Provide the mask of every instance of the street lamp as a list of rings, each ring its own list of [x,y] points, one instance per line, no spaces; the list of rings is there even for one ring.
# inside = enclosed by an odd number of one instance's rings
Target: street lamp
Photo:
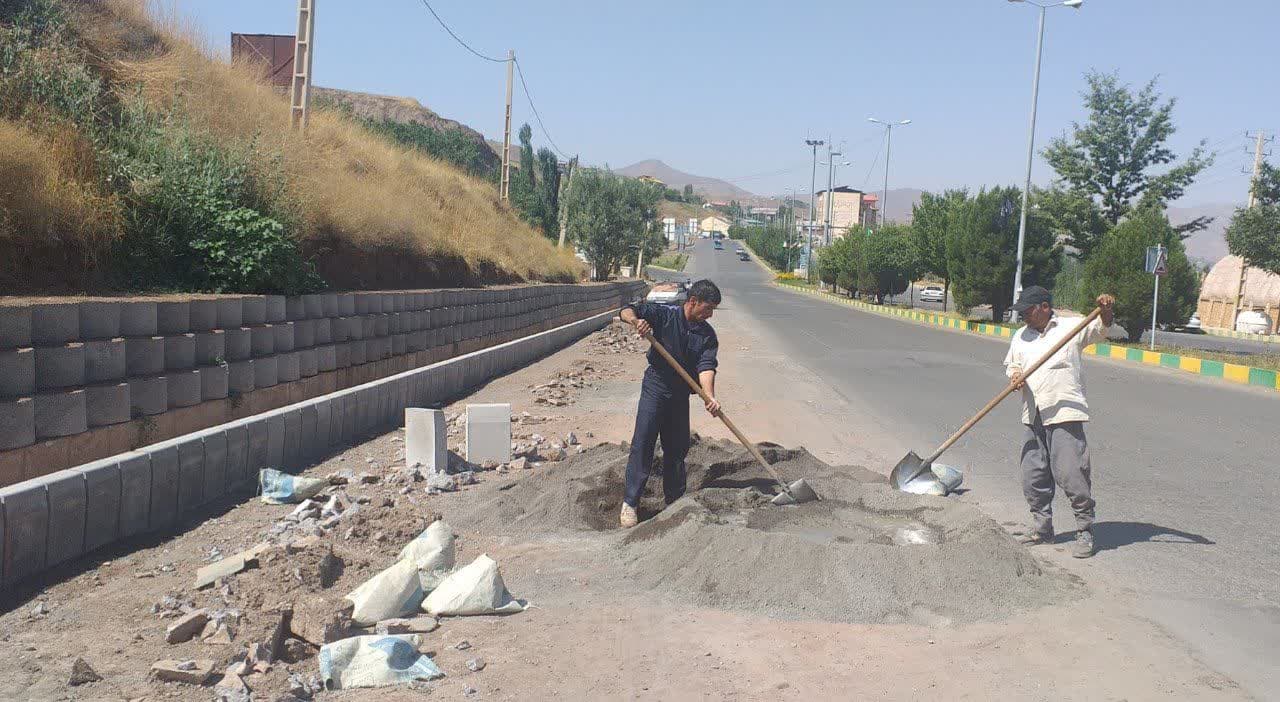
[[[809,222],[812,223],[814,214],[814,206],[816,194],[816,148],[826,143],[822,140],[805,139],[805,144],[811,146],[813,163],[811,177],[811,197],[809,211]],[[812,282],[812,276],[811,235],[807,228],[805,228],[806,258],[806,276],[807,282]]]
[[[869,117],[868,121],[885,126],[887,132],[886,149],[886,157],[884,181],[884,186],[880,205],[881,213],[881,227],[887,219],[887,190],[889,174],[889,163],[891,147],[891,140],[892,128],[895,126],[904,126],[910,124],[911,120],[907,119],[896,122],[887,122],[879,120],[873,117]],[[1010,0],[1013,1],[1022,1],[1020,0]]]
[[[1047,9],[1060,6],[1078,9],[1083,5],[1083,0],[1065,0],[1055,3],[1043,4],[1034,0],[1008,0],[1012,3],[1028,3],[1039,8],[1038,34],[1033,84],[1033,90],[1030,117],[1025,185],[1022,192],[1014,287],[1012,295],[1015,303],[1022,288],[1022,275],[1029,192],[1031,184],[1032,167],[1034,154],[1035,131],[1038,97],[1038,89],[1043,45],[1045,18]],[[1018,317],[1016,312],[1011,312],[1011,320],[1016,321]]]

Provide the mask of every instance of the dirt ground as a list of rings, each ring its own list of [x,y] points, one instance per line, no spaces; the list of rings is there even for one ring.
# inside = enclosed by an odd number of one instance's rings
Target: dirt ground
[[[447,675],[442,680],[392,688],[319,692],[316,700],[405,700],[436,696],[488,699],[800,700],[833,695],[854,699],[1020,699],[1033,700],[1246,699],[1236,685],[1195,659],[1177,639],[1133,613],[1129,594],[1112,589],[1058,551],[1033,551],[1024,557],[1078,582],[1072,596],[973,620],[945,617],[889,623],[838,621],[821,615],[802,617],[733,606],[706,606],[651,579],[628,580],[601,555],[625,534],[589,530],[539,534],[494,528],[476,510],[551,466],[477,473],[478,484],[432,496],[404,470],[402,431],[393,431],[352,447],[303,472],[315,478],[344,473],[349,483],[332,489],[360,507],[309,548],[267,550],[259,566],[202,591],[192,589],[197,568],[264,541],[297,538],[299,527],[273,535],[293,506],[269,506],[251,498],[229,503],[194,518],[177,534],[132,543],[66,566],[14,601],[0,618],[0,699],[209,700],[215,688],[150,682],[147,669],[159,659],[212,659],[221,673],[249,643],[269,640],[279,602],[332,602],[392,561],[402,545],[440,514],[457,533],[460,565],[485,552],[498,561],[511,593],[532,603],[528,611],[510,616],[445,619],[423,647]],[[516,373],[496,380],[446,411],[455,416],[470,402],[510,402],[517,417],[513,440],[536,455],[554,455],[570,432],[586,447],[629,440],[644,360],[641,346],[598,334]],[[824,397],[819,380],[781,355],[766,334],[741,324],[729,313],[714,319],[722,341],[719,397],[749,437],[804,448],[831,464],[866,464],[875,429],[864,409]],[[164,643],[171,610],[185,605],[240,614],[231,643]],[[288,699],[290,672],[308,680],[318,674],[314,649],[291,643],[287,658],[246,679],[255,700]],[[732,438],[715,419],[696,411],[693,430],[710,439]],[[79,686],[67,685],[75,659],[82,658],[104,679]],[[466,667],[475,658],[487,663],[478,673]],[[329,548],[342,567],[330,567]],[[940,586],[936,598],[955,596]],[[731,562],[733,552],[714,555]]]

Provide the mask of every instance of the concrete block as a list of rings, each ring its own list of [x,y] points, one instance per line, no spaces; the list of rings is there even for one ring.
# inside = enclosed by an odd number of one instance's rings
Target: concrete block
[[[405,431],[406,463],[410,466],[417,464],[422,466],[424,471],[443,471],[448,466],[447,439],[447,430],[444,411],[435,409],[408,408],[404,410]]]
[[[119,335],[125,337],[142,337],[158,335],[158,307],[156,302],[127,300],[120,303],[120,328]]]
[[[406,308],[405,303],[406,295],[402,292],[394,292],[384,295],[384,312],[403,312]],[[388,301],[390,302],[390,307],[386,306]]]
[[[370,316],[373,322],[374,336],[381,337],[391,334],[391,323],[392,315],[384,313]],[[366,325],[366,332],[368,328]]]
[[[40,393],[35,396],[35,430],[37,439],[53,438],[81,433],[87,430],[86,399],[83,387],[67,390],[58,390]]]
[[[318,360],[319,355],[316,348],[307,348],[295,352],[298,359],[299,368],[301,377],[308,378],[315,376],[319,373]]]
[[[176,440],[179,464],[178,491],[178,519],[186,518],[189,512],[205,503],[204,492],[204,444],[201,436],[189,436]]]
[[[370,339],[379,335],[378,330],[378,315],[365,315],[359,317],[360,329],[360,334],[354,338]]]
[[[157,303],[157,312],[158,334],[166,336],[186,333],[190,331],[190,304],[186,301],[163,301]]]
[[[405,354],[408,350],[408,334],[399,333],[391,336],[391,355],[400,355]]]
[[[10,584],[41,571],[46,567],[48,524],[49,513],[46,484],[42,479],[26,481],[0,489],[0,506],[3,510],[4,523],[3,534],[3,582]]]
[[[362,388],[357,393],[357,428],[358,436],[362,437],[368,435],[372,430],[375,424],[374,413],[374,404],[375,394],[370,388]]]
[[[368,350],[366,341],[362,339],[347,342],[350,349],[350,365],[354,366],[364,364],[369,360],[367,352]]]
[[[132,406],[128,382],[121,380],[112,382],[85,386],[86,420],[88,427],[99,427],[128,422],[132,417]]]
[[[299,410],[300,417],[299,440],[299,447],[297,457],[297,465],[305,465],[315,458],[321,455],[318,414],[314,403],[303,405]]]
[[[80,323],[79,340],[101,339],[109,339],[121,336],[121,303],[117,301],[88,301],[80,303],[79,319]]]
[[[177,520],[179,487],[180,481],[179,452],[176,444],[168,443],[162,446],[148,449],[151,459],[151,476],[150,509],[148,524],[148,529],[153,531],[170,526]]]
[[[121,338],[112,339],[84,341],[85,382],[92,383],[119,380],[127,376],[127,345],[125,340]],[[0,352],[1,358],[4,352]]]
[[[338,317],[330,320],[331,328],[331,338],[334,343],[339,343],[349,341],[352,337],[352,317]]]
[[[164,337],[164,345],[165,370],[184,370],[192,368],[196,365],[196,352],[195,333],[186,333]]]
[[[334,447],[345,444],[344,427],[346,412],[346,393],[335,393],[329,397],[330,413],[328,441],[328,447]]]
[[[274,326],[269,324],[265,324],[251,327],[251,349],[253,357],[263,357],[271,355],[276,351],[275,346],[276,336]]]
[[[227,359],[226,346],[226,332],[222,329],[215,329],[206,331],[196,332],[194,336],[195,342],[195,365],[200,366],[215,365]]]
[[[49,517],[47,544],[46,567],[52,567],[82,555],[84,551],[87,500],[84,474],[74,470],[62,470],[42,478],[46,483]]]
[[[254,384],[256,389],[271,387],[277,384],[279,379],[278,370],[278,361],[276,356],[269,356],[254,359]]]
[[[247,424],[231,424],[225,431],[227,446],[226,471],[228,489],[241,485],[250,479],[253,475],[250,468],[249,449],[249,434]]]
[[[336,346],[331,344],[316,347],[315,350],[317,359],[316,361],[318,371],[323,372],[332,371],[337,368],[337,361]]]
[[[151,376],[132,377],[128,379],[131,409],[131,413],[137,416],[151,416],[161,414],[169,408],[168,400],[167,377],[163,375],[149,375]]]
[[[83,385],[85,381],[85,367],[84,344],[77,342],[58,345],[36,347],[35,352],[36,389],[52,389]]]
[[[332,318],[340,315],[338,296],[336,293],[323,293],[318,295],[321,301],[322,307],[322,313],[316,316],[318,318]]]
[[[255,388],[255,360],[249,360],[233,361],[227,364],[228,372],[228,393],[242,394],[252,392]]]
[[[356,306],[355,295],[351,293],[341,293],[336,295],[337,303],[337,315],[346,317],[357,315]]]
[[[58,303],[39,303],[31,306],[31,343],[35,345],[54,345],[77,341],[80,333],[79,303]]]
[[[21,398],[0,399],[0,450],[8,450],[30,445],[35,442],[35,402],[33,398],[25,397]]]
[[[226,398],[230,393],[229,380],[229,368],[227,364],[223,363],[218,365],[203,366],[198,369],[201,383],[201,401],[206,401]]]
[[[351,444],[361,435],[360,426],[360,398],[359,393],[354,392],[346,396],[342,429],[343,444]]]
[[[323,295],[319,294],[309,294],[302,296],[305,318],[312,319],[316,319],[325,316]]]
[[[294,349],[310,348],[315,345],[316,341],[315,336],[316,320],[304,319],[293,322],[293,335]]]
[[[168,407],[173,408],[194,406],[202,401],[202,389],[200,373],[196,368],[178,371],[171,371],[166,373],[167,383],[167,399]]]
[[[33,348],[13,348],[9,349],[0,349],[0,397],[11,397],[32,394],[36,386],[36,365],[35,360],[36,354]]]
[[[289,296],[285,298],[285,320],[290,321],[295,321],[307,318],[305,302],[302,296]]]
[[[267,450],[268,466],[283,470],[285,466],[286,437],[287,431],[284,413],[273,413],[266,416],[267,434]]]
[[[333,404],[331,400],[321,398],[314,403],[316,414],[314,445],[312,451],[309,455],[313,459],[320,459],[326,454],[333,441],[332,428]]]
[[[262,296],[248,296],[242,299],[242,324],[246,326],[261,325],[266,323],[266,299]]]
[[[201,332],[219,328],[218,301],[212,298],[193,299],[189,302],[190,318],[190,332]]]
[[[268,467],[279,467],[271,465],[270,444],[267,417],[259,417],[247,423],[248,445],[248,475],[256,481],[259,470]]]
[[[0,305],[0,348],[12,348],[30,346],[32,342],[32,308],[28,305]]]
[[[294,350],[295,344],[294,323],[289,321],[282,322],[273,324],[274,336],[274,351],[278,354]]]
[[[119,528],[121,505],[121,475],[119,457],[112,457],[73,468],[84,477],[86,501],[83,552],[88,553],[119,538]]]
[[[150,525],[152,474],[150,453],[134,452],[119,456],[121,490],[119,524],[119,532],[121,539],[145,532]]]
[[[126,339],[126,371],[129,376],[138,376],[159,373],[163,372],[165,364],[165,341],[163,336],[151,336],[149,337],[132,337]]]
[[[511,429],[510,424],[511,408],[509,403],[498,404],[468,404],[466,415],[466,433],[465,440],[467,460],[474,463],[483,463],[487,461],[505,463],[511,461]]]
[[[279,382],[291,382],[299,380],[301,376],[299,354],[295,351],[291,351],[284,353],[278,353],[275,357],[277,360],[277,373]]]
[[[248,359],[252,357],[252,343],[253,329],[248,327],[234,327],[223,329],[224,357],[226,361],[235,361]]]
[[[271,323],[282,322],[286,320],[286,310],[285,297],[280,295],[268,295],[264,296],[266,308],[266,322]]]
[[[216,499],[227,493],[229,484],[227,467],[228,447],[227,435],[225,431],[214,431],[203,436],[204,463],[204,474],[203,495],[206,502]]]
[[[347,368],[351,366],[352,360],[351,342],[334,343],[335,355],[335,368]]]
[[[219,297],[215,302],[217,313],[217,328],[226,329],[241,327],[244,323],[244,299],[239,297]]]
[[[328,318],[311,319],[313,326],[313,345],[321,345],[333,343],[332,327],[335,320]]]

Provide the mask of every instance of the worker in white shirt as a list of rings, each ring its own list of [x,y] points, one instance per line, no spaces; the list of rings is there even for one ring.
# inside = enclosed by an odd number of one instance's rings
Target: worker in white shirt
[[[1032,526],[1019,534],[1021,542],[1029,544],[1051,543],[1054,536],[1052,508],[1056,485],[1062,488],[1073,509],[1077,529],[1071,555],[1078,558],[1088,558],[1096,552],[1092,531],[1095,514],[1095,501],[1091,495],[1091,467],[1084,427],[1089,418],[1082,370],[1082,351],[1086,346],[1104,340],[1114,318],[1114,296],[1107,294],[1100,295],[1095,302],[1102,311],[1085,329],[1030,376],[1024,378],[1021,370],[1033,364],[1075,327],[1070,318],[1062,319],[1054,313],[1050,292],[1038,285],[1022,290],[1013,308],[1027,323],[1015,333],[1004,362],[1008,378],[1021,389],[1024,402],[1022,421],[1026,428],[1021,454],[1023,489],[1032,517]]]

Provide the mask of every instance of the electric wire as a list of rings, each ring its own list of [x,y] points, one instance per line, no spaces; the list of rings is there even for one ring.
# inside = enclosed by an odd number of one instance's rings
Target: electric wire
[[[431,6],[427,0],[421,0],[422,4],[426,7],[443,29],[459,44],[471,53],[480,58],[489,61],[499,63],[505,62],[508,59],[491,57],[479,52],[468,44],[451,29]]]
[[[550,135],[535,105],[521,68],[520,62],[516,59],[515,64],[522,88],[530,107],[541,130],[544,136],[557,154],[566,159],[570,158],[565,152],[558,147]]]

